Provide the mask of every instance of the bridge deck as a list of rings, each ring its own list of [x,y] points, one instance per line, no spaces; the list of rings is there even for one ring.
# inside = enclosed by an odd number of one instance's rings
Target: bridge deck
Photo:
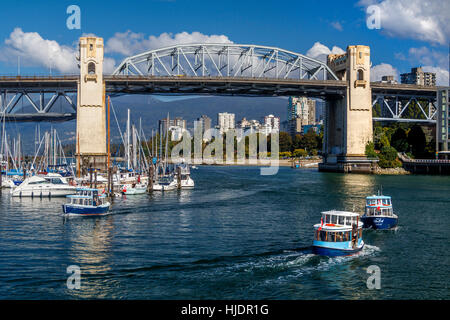
[[[347,86],[347,81],[327,80],[275,79],[269,78],[223,77],[143,76],[104,75],[107,92],[111,94],[214,94],[259,95],[303,95],[315,97],[334,95],[342,95]],[[16,91],[25,90],[29,92],[53,91],[63,90],[67,92],[76,92],[79,75],[67,75],[63,76],[0,76],[0,91]],[[390,84],[375,82],[371,82],[372,94],[397,95],[407,96],[412,95],[430,97],[435,96],[439,87],[432,87],[402,84]]]

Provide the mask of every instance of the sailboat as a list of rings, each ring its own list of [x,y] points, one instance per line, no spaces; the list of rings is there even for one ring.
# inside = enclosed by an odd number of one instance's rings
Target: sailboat
[[[173,173],[168,170],[168,150],[169,130],[169,126],[170,122],[169,117],[169,112],[166,121],[166,136],[165,149],[164,160],[163,162],[159,161],[157,167],[156,176],[156,180],[153,186],[153,191],[168,191],[177,189],[178,185]],[[162,158],[162,136],[160,131],[160,158]]]

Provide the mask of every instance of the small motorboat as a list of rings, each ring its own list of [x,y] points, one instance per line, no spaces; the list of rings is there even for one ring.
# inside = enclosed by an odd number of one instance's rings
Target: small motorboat
[[[315,232],[313,244],[313,252],[320,255],[331,256],[342,256],[351,255],[362,250],[364,246],[364,242],[362,239],[362,224],[359,220],[359,214],[354,212],[334,211],[335,210],[322,212],[321,223],[314,225]]]
[[[166,176],[160,177],[158,181],[154,184],[153,185],[153,190],[156,191],[168,191],[177,189],[178,185],[176,180],[173,175],[168,175],[170,176]]]
[[[132,184],[127,184],[123,185],[122,190],[122,194],[127,195],[132,195],[145,194],[147,191],[147,184],[141,183],[134,183]]]
[[[190,173],[190,169],[189,165],[183,162],[183,163],[177,165],[175,172],[177,172],[178,168],[179,168],[181,176],[181,188],[184,189],[191,189],[195,187],[195,185],[194,181],[191,177]]]
[[[72,195],[76,193],[76,187],[70,185],[66,178],[63,177],[59,174],[54,173],[50,173],[44,176],[32,176],[27,178],[18,186],[14,189],[11,190],[11,195],[14,197],[64,197],[68,195]]]
[[[364,228],[369,228],[381,230],[391,229],[396,227],[398,223],[398,216],[394,214],[392,204],[391,197],[382,195],[373,195],[366,198],[365,212],[361,219]]]
[[[77,191],[75,195],[67,195],[68,202],[62,206],[64,214],[73,215],[84,216],[88,216],[105,215],[109,213],[110,203],[106,199],[106,194],[99,195],[98,189],[86,188],[77,188]]]

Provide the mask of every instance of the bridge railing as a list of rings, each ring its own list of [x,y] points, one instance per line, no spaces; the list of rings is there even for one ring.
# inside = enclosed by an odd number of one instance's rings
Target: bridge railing
[[[406,163],[407,163],[432,164],[450,164],[450,160],[438,159],[413,159],[409,160],[401,160]]]

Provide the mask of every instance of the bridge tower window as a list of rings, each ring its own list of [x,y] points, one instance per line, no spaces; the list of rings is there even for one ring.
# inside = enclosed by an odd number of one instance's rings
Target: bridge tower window
[[[88,74],[95,74],[95,64],[94,62],[90,62],[88,65]]]
[[[364,76],[363,71],[362,69],[358,69],[357,74],[357,80],[364,80]]]

